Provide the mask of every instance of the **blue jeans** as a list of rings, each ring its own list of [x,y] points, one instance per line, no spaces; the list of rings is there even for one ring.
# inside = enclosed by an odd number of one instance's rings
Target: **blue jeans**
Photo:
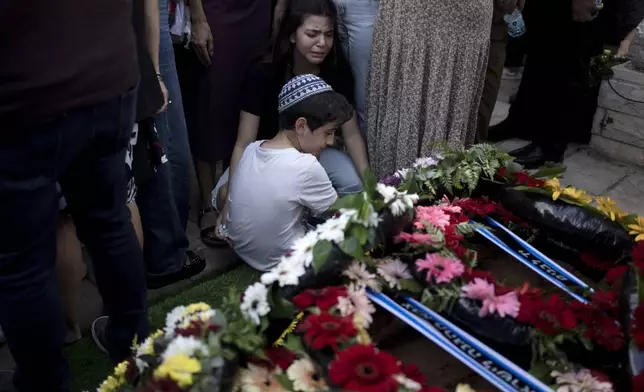
[[[189,246],[189,241],[186,235],[190,198],[190,176],[192,168],[192,159],[190,151],[179,83],[175,63],[173,46],[169,30],[168,0],[159,0],[160,14],[160,40],[159,57],[160,69],[169,93],[167,110],[156,116],[155,123],[161,142],[165,149],[169,162],[160,166],[150,179],[139,185],[138,201],[144,233],[144,256],[146,261],[147,271],[150,276],[160,276],[179,271],[186,257],[185,253]]]
[[[109,320],[106,332],[107,348],[113,361],[123,360],[131,354],[130,346],[134,337],[143,338],[147,335],[147,294],[142,254],[130,220],[129,210],[126,206],[126,187],[125,152],[133,127],[136,94],[135,90],[100,104],[73,110],[49,121],[26,127],[5,126],[0,137],[0,261],[0,323],[17,366],[14,382],[20,392],[61,392],[70,390],[71,373],[64,352],[65,329],[55,267],[56,249],[56,221],[58,213],[58,195],[56,183],[60,184],[77,228],[77,234],[90,253],[98,285]]]
[[[364,132],[365,120],[364,116],[365,110],[365,98],[369,68],[371,57],[371,48],[373,28],[377,17],[380,0],[334,0],[338,9],[339,17],[339,21],[342,31],[347,35],[342,42],[343,50],[349,61],[355,78],[355,91],[356,109],[358,116],[359,125],[363,132],[363,136],[365,136]]]

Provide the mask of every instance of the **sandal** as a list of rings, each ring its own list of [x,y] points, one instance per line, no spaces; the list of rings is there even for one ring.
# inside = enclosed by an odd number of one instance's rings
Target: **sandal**
[[[201,222],[203,217],[207,214],[212,212],[216,212],[213,207],[209,207],[200,211],[199,215],[200,237],[204,244],[211,247],[222,247],[228,245],[226,241],[218,236],[217,230],[217,226],[216,221],[212,224],[202,227]]]

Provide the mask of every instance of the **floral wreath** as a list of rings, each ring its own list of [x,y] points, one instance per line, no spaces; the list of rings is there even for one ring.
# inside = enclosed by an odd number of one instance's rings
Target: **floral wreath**
[[[639,283],[644,275],[644,219],[623,213],[606,198],[591,199],[582,191],[558,185],[559,168],[548,168],[531,175],[517,167],[508,155],[488,145],[477,145],[467,150],[443,148],[437,156],[418,160],[413,166],[379,182],[367,172],[363,194],[342,197],[334,206],[338,213],[296,241],[278,265],[239,295],[232,292],[217,311],[201,303],[178,308],[167,315],[165,328],[151,335],[142,344],[134,346],[134,357],[118,365],[98,391],[200,391],[214,385],[228,385],[239,391],[313,391],[337,389],[356,391],[441,391],[430,386],[414,364],[404,364],[390,354],[378,350],[367,333],[376,309],[366,295],[366,290],[413,294],[429,308],[447,313],[462,300],[477,304],[479,318],[507,318],[529,327],[533,345],[532,372],[560,390],[613,391],[612,382],[600,371],[585,369],[567,359],[564,345],[572,341],[590,351],[599,348],[611,353],[624,348],[626,340],[617,312],[618,291],[628,268],[632,268]],[[525,285],[516,288],[506,287],[495,276],[477,267],[477,254],[469,243],[478,224],[469,218],[493,215],[520,231],[530,226],[490,199],[467,197],[484,181],[502,183],[523,191],[547,194],[555,199],[597,212],[627,228],[635,240],[631,264],[611,268],[600,288],[588,296],[591,302],[567,301],[557,294]],[[353,260],[340,266],[340,284],[306,288],[309,277],[324,273],[337,248]],[[633,346],[644,350],[644,293],[640,292],[640,303],[633,315],[629,329]],[[290,321],[272,341],[268,339],[270,325],[276,318]],[[394,236],[384,235],[379,228],[388,220],[403,222]],[[377,246],[390,239],[401,254],[388,254]],[[633,378],[633,391],[644,390],[643,374]],[[456,193],[464,197],[443,198],[432,204],[424,203],[442,195]],[[471,391],[468,386],[460,385],[457,391]]]

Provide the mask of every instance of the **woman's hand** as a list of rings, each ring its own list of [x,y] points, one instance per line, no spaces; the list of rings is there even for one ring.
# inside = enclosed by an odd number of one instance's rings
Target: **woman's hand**
[[[211,30],[205,18],[203,19],[197,19],[192,21],[191,34],[191,43],[201,63],[205,66],[211,66],[211,58],[213,54],[213,38]]]
[[[169,93],[165,84],[163,80],[159,77],[159,83],[161,91],[163,96],[164,102],[163,106],[158,110],[156,114],[158,114],[166,110],[168,105],[168,99]]]

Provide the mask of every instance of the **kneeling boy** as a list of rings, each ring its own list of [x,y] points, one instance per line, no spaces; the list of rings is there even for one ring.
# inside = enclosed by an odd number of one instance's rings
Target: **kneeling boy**
[[[332,145],[336,129],[352,117],[353,108],[342,95],[334,92],[331,87],[315,75],[300,75],[290,80],[283,88],[279,96],[279,124],[280,130],[276,136],[270,140],[257,141],[249,145],[244,152],[232,181],[229,196],[228,234],[232,247],[243,260],[256,269],[265,271],[274,267],[296,239],[305,233],[303,218],[307,209],[316,214],[324,212],[337,200],[337,195],[325,171],[316,158],[325,147]]]

